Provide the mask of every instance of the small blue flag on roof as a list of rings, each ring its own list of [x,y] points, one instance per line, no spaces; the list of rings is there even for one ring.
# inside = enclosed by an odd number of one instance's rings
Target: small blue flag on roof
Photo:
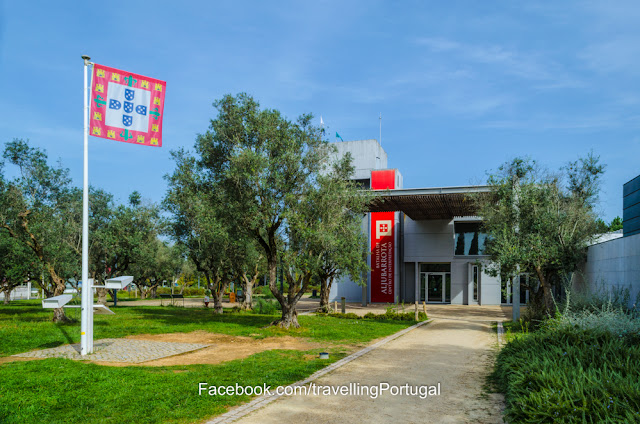
[[[338,138],[342,141],[344,142],[344,141],[340,135],[336,132],[336,138]]]

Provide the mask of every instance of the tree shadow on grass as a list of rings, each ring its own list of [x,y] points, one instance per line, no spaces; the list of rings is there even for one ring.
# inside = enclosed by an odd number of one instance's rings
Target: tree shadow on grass
[[[64,341],[60,340],[56,340],[43,343],[37,346],[38,349],[43,349],[52,348],[60,346],[64,344],[73,344],[74,342],[73,338],[70,336],[69,331],[70,324],[56,324],[55,327],[59,330],[63,337]]]
[[[51,316],[51,310],[45,310],[40,307],[34,306],[16,306],[9,304],[11,305],[3,305],[0,309],[0,321],[10,319],[14,316],[18,316],[21,321],[41,321]]]

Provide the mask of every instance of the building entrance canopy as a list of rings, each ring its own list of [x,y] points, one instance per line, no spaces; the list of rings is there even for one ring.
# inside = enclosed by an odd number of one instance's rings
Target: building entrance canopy
[[[446,219],[452,219],[457,216],[471,216],[476,215],[477,209],[475,197],[480,196],[488,196],[490,192],[489,186],[462,186],[458,187],[407,189],[386,190],[374,191],[374,197],[369,207],[369,212],[380,212],[401,211],[413,220]]]

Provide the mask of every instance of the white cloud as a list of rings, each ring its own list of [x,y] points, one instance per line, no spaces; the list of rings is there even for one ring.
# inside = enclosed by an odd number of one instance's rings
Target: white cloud
[[[450,53],[452,61],[458,61],[471,66],[486,65],[492,67],[492,72],[496,75],[506,75],[537,82],[536,88],[551,89],[573,87],[581,85],[577,78],[568,74],[562,65],[538,52],[530,52],[508,48],[500,45],[487,45],[467,43],[463,43],[443,38],[437,37],[433,38],[420,38],[415,40],[416,44],[425,46],[434,53]]]

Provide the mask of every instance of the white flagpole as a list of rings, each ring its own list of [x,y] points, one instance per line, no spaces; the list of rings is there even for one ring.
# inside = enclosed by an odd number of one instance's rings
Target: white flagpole
[[[88,221],[89,212],[88,207],[88,157],[89,105],[88,70],[90,57],[83,54],[84,66],[84,129],[83,133],[84,137],[83,203],[82,266],[82,273],[81,336],[81,355],[86,355],[93,352],[92,322],[93,302],[93,290],[91,282],[89,282],[88,259],[89,248],[88,237],[89,232]]]

